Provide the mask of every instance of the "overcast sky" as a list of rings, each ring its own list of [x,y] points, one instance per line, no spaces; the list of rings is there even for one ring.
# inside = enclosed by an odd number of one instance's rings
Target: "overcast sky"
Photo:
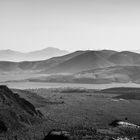
[[[26,52],[41,49],[47,47],[55,47],[71,51],[82,49],[92,49],[96,50],[101,49],[129,50],[135,50],[140,49],[140,0],[0,0],[0,49],[11,49]]]

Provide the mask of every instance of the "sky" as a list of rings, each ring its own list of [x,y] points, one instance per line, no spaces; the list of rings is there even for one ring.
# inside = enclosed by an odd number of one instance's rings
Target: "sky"
[[[140,44],[140,0],[0,0],[0,49],[10,49],[18,51],[27,52],[42,49],[48,47],[56,47],[63,50],[73,51],[78,50],[98,50],[102,49],[123,50],[139,50]]]

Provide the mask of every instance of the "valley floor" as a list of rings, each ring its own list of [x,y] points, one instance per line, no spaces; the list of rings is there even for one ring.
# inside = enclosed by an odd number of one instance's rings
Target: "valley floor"
[[[91,129],[98,131],[102,134],[103,137],[110,135],[116,135],[116,132],[112,131],[112,130],[109,125],[112,121],[117,120],[125,120],[125,118],[127,118],[129,122],[139,125],[140,123],[140,102],[139,100],[128,98],[130,99],[115,98],[120,96],[121,92],[117,93],[107,93],[97,92],[98,90],[97,91],[92,89],[76,88],[38,88],[36,89],[27,89],[28,93],[26,97],[25,95],[25,91],[20,90],[19,95],[25,98],[35,105],[35,107],[40,110],[44,115],[46,119],[45,127],[43,124],[44,130],[45,134],[46,133],[53,129],[60,130],[66,130],[70,131],[74,130],[77,131],[77,129],[81,136],[82,131],[86,132],[88,135],[88,131]],[[43,98],[39,98],[30,94],[30,93],[34,93],[38,95]],[[127,89],[126,92],[127,94]]]

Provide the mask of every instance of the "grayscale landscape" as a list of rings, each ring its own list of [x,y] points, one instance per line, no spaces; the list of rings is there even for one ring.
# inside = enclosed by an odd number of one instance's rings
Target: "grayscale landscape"
[[[76,0],[39,0],[5,0],[1,0],[0,3],[0,92],[0,140],[48,140],[52,139],[59,140],[140,140],[140,52],[139,48],[140,22],[139,18],[140,12],[140,2],[137,0]]]
[[[69,54],[40,61],[30,61],[22,62],[0,61],[0,80],[1,84],[0,89],[1,97],[1,121],[7,129],[1,128],[2,139],[10,138],[14,139],[16,138],[43,140],[51,130],[63,130],[70,133],[72,139],[88,139],[89,137],[92,139],[107,139],[121,137],[126,137],[131,138],[135,137],[139,140],[139,128],[133,128],[126,126],[121,126],[113,127],[108,125],[115,120],[121,120],[125,122],[127,117],[127,122],[137,125],[140,125],[140,101],[140,87],[139,83],[140,79],[139,75],[140,71],[140,54],[127,51],[119,52],[108,50],[103,50],[99,51],[77,51]],[[20,102],[18,98],[22,99],[24,103]],[[16,116],[17,120],[13,120]],[[16,123],[16,129],[15,127],[14,123]],[[22,107],[21,109],[15,109]]]

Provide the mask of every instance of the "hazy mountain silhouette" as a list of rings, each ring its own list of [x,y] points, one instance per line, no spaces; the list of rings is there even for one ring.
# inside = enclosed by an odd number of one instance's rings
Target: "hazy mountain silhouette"
[[[58,56],[62,56],[69,53],[68,51],[57,49],[59,48],[49,47],[41,50],[30,52],[26,54],[27,60],[43,60]]]
[[[17,52],[19,51],[8,50],[10,49],[6,50],[0,50],[0,60],[3,61],[28,61],[43,60],[48,59],[52,57],[61,56],[69,53],[68,51],[62,50],[56,48],[50,47],[40,50],[35,51],[27,53]]]
[[[18,61],[23,60],[25,54],[17,51],[14,51],[9,49],[7,50],[0,50],[0,60],[3,61]]]

